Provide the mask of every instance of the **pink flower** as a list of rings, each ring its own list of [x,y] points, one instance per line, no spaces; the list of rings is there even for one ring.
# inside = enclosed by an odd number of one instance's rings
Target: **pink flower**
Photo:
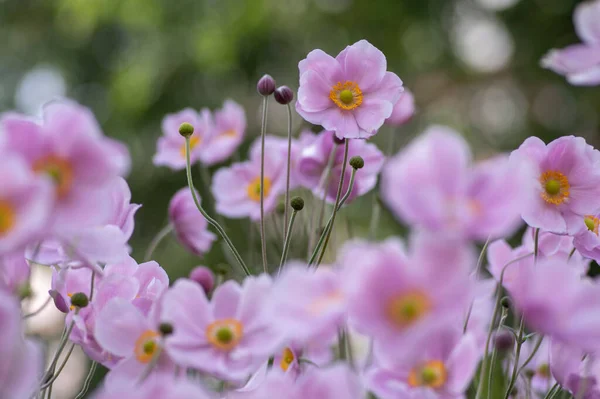
[[[367,371],[365,378],[367,387],[382,399],[394,399],[399,398],[416,399],[425,398],[438,399],[463,398],[466,391],[475,373],[481,354],[477,347],[475,338],[469,333],[462,335],[462,330],[445,328],[428,334],[414,341],[408,341],[403,344],[419,347],[414,356],[397,358],[395,363],[389,367],[376,366]]]
[[[297,343],[301,347],[312,342],[330,342],[337,334],[344,322],[346,305],[342,289],[339,284],[340,276],[334,271],[328,268],[308,269],[305,264],[295,263],[287,263],[281,276],[276,281],[273,288],[271,300],[275,307],[274,312],[274,318],[278,321],[277,325],[286,338]]]
[[[236,163],[229,167],[220,169],[214,174],[211,190],[216,202],[216,209],[218,213],[230,218],[241,218],[248,217],[254,221],[260,220],[260,192],[261,188],[260,171],[260,158],[256,157],[241,163]],[[278,197],[283,191],[285,187],[286,164],[283,158],[277,154],[273,156],[265,153],[264,200],[265,215],[274,210],[277,204]]]
[[[189,188],[186,187],[181,189],[174,195],[169,204],[169,219],[174,229],[178,241],[189,251],[200,256],[209,251],[213,243],[217,238],[213,233],[208,230],[208,222],[200,212],[196,206]],[[196,191],[197,199],[201,199]]]
[[[237,149],[243,140],[246,128],[246,116],[243,108],[233,100],[226,100],[222,108],[214,112],[214,122],[211,121],[212,125],[210,138],[203,149],[200,160],[203,164],[209,166],[222,162],[229,158]]]
[[[117,356],[122,359],[113,367],[107,378],[107,384],[128,384],[135,385],[155,356],[159,356],[155,372],[168,372],[174,369],[174,365],[164,350],[169,339],[169,336],[163,338],[159,330],[159,323],[157,315],[143,313],[129,301],[121,298],[110,299],[97,315],[94,332],[94,336],[99,345],[108,352]]]
[[[37,387],[43,366],[43,355],[40,347],[32,342],[24,339],[22,325],[20,306],[16,299],[4,291],[0,289],[0,324],[2,328],[2,334],[0,334],[0,398],[29,398]]]
[[[15,295],[18,294],[19,289],[27,285],[29,281],[30,273],[30,268],[25,259],[23,251],[17,251],[0,257],[0,290],[4,290]]]
[[[447,323],[463,322],[465,313],[472,298],[472,290],[473,284],[469,276],[469,271],[473,263],[472,253],[460,243],[447,237],[421,235],[413,238],[412,251],[408,256],[398,240],[390,239],[380,244],[374,244],[357,241],[348,243],[343,247],[338,261],[343,267],[343,287],[348,306],[349,322],[358,332],[371,336],[381,345],[384,356],[393,359],[403,355],[397,351],[411,350],[409,346],[403,344]]]
[[[214,397],[209,395],[203,387],[184,378],[174,378],[172,373],[156,373],[145,379],[142,384],[133,385],[127,381],[118,382],[104,387],[93,395],[93,399],[154,399],[158,398],[163,399],[211,399]]]
[[[90,110],[74,102],[64,100],[50,103],[44,107],[43,122],[39,125],[23,116],[12,114],[6,115],[2,120],[5,137],[4,149],[21,155],[35,172],[53,183],[56,199],[52,213],[53,231],[61,233],[68,232],[84,227],[95,226],[105,220],[109,212],[104,194],[111,181],[123,171],[123,157],[121,153],[113,157],[114,141],[105,138]]]
[[[76,269],[70,268],[64,268],[60,269],[53,269],[51,287],[49,294],[53,298],[55,305],[59,311],[67,313],[76,309],[71,304],[70,299],[73,294],[81,292],[89,296],[91,291],[92,283],[92,270],[88,268],[80,268]],[[98,276],[94,276],[94,283],[97,284],[100,280]]]
[[[131,191],[126,181],[120,177],[116,177],[111,183],[109,187],[111,211],[105,224],[117,226],[123,233],[126,239],[130,239],[134,229],[134,215],[141,206],[140,204],[131,203]]]
[[[600,237],[598,236],[600,223],[600,213],[593,215],[587,215],[580,221],[581,229],[574,237],[573,244],[579,253],[587,258],[594,259],[592,260],[600,261]]]
[[[327,368],[319,368],[313,367],[309,368],[296,379],[286,374],[271,372],[257,389],[246,392],[233,392],[227,396],[227,399],[259,399],[283,397],[287,399],[303,399],[307,398],[330,399],[362,399],[364,395],[364,390],[359,381],[358,377],[344,364],[337,364]]]
[[[314,137],[312,143],[305,145],[297,161],[298,178],[301,185],[313,191],[314,195],[320,198],[326,193],[326,200],[331,203],[335,202],[343,165],[344,145],[338,145],[334,157],[333,167],[328,181],[326,181],[326,171],[329,160],[334,147],[334,133],[329,131],[323,131]],[[385,157],[374,144],[361,140],[349,140],[348,161],[353,156],[362,156],[365,166],[356,173],[354,187],[348,199],[350,201],[367,193],[375,187],[378,175],[382,168]],[[342,193],[343,195],[348,189],[352,168],[347,164]]]
[[[396,74],[386,71],[387,65],[386,59],[382,52],[364,39],[347,47],[335,58],[319,50],[312,50],[305,59],[299,62],[300,81],[296,110],[304,119],[311,123],[321,125],[327,130],[333,131],[340,138],[367,138],[374,135],[392,113],[393,108],[403,90],[402,82]]]
[[[2,189],[0,193],[0,254],[6,254],[19,249],[23,250],[27,244],[35,244],[42,238],[48,222],[54,199],[52,187],[50,183],[44,179],[37,178],[29,169],[23,160],[15,155],[0,152],[0,179],[2,183]]]
[[[215,288],[210,304],[203,289],[193,281],[181,279],[165,294],[162,306],[161,321],[173,324],[174,332],[167,343],[167,349],[172,359],[181,366],[194,368],[210,374],[220,379],[239,381],[247,377],[265,361],[280,344],[280,338],[275,331],[274,321],[267,310],[267,303],[271,282],[267,275],[246,278],[242,286],[231,280]]]
[[[552,375],[559,383],[562,388],[570,393],[575,397],[579,396],[588,399],[594,399],[600,396],[600,386],[599,382],[600,372],[600,363],[596,355],[587,354],[576,348],[568,346],[558,342],[552,341],[550,349],[550,368]],[[585,394],[580,396],[579,392],[585,385]]]
[[[600,211],[600,153],[588,144],[581,137],[567,136],[556,139],[547,145],[537,137],[531,137],[525,140],[521,146],[511,154],[511,159],[523,159],[530,163],[534,169],[534,173],[527,186],[527,194],[530,199],[522,211],[522,216],[526,223],[531,226],[559,234],[575,234],[582,228],[581,222],[584,215],[593,215]]]
[[[451,231],[466,238],[485,240],[490,236],[500,237],[512,234],[521,222],[520,214],[525,202],[526,186],[530,171],[527,164],[499,156],[471,166],[472,157],[470,149],[462,137],[452,129],[440,126],[431,126],[426,132],[388,162],[383,171],[381,185],[382,198],[395,215],[409,224],[419,226],[432,231]]]
[[[565,262],[559,259],[541,259],[535,264],[526,264],[517,269],[518,273],[512,286],[510,292],[518,311],[522,314],[527,325],[534,330],[568,345],[590,351],[599,349],[600,335],[600,316],[598,312],[600,305],[600,288],[595,282],[580,276],[576,269],[565,267]]]
[[[162,122],[162,126],[163,136],[158,139],[157,146],[157,152],[153,159],[154,165],[161,166],[167,166],[172,169],[177,170],[185,169],[186,165],[185,146],[185,139],[180,135],[179,130],[180,125],[185,122],[190,123],[194,128],[194,132],[190,139],[190,160],[192,165],[200,161],[204,147],[212,134],[211,117],[209,109],[203,109],[199,114],[194,110],[189,107],[177,113],[166,115]]]
[[[394,126],[401,126],[409,122],[412,118],[415,112],[415,106],[414,97],[411,91],[404,89],[404,91],[400,96],[394,107],[391,115],[385,122],[386,124]]]
[[[600,1],[596,0],[582,3],[578,5],[573,16],[576,32],[583,43],[572,45],[560,50],[552,49],[541,61],[542,66],[567,77],[568,82],[574,85],[582,85],[591,86],[600,85]]]

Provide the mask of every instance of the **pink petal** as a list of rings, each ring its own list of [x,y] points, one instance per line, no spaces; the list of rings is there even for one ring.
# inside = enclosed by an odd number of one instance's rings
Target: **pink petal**
[[[585,42],[589,44],[596,44],[600,43],[600,2],[596,1],[590,1],[579,4],[575,10],[573,18],[574,18],[575,29],[579,37]]]
[[[235,317],[237,309],[238,308],[241,294],[241,287],[235,282],[231,280],[216,288],[211,301],[214,317],[217,319],[231,318]]]
[[[356,82],[363,92],[367,92],[378,85],[382,80],[386,72],[387,66],[386,58],[382,52],[366,40],[362,40],[348,47],[338,55],[337,59],[343,67],[345,80]]]
[[[148,330],[149,326],[143,315],[129,302],[120,298],[115,298],[108,302],[96,317],[94,336],[96,340],[105,350],[122,357],[129,357],[133,355],[136,341],[144,331]]]

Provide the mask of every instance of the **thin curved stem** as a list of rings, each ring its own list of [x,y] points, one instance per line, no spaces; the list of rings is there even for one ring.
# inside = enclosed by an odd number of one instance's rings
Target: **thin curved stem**
[[[43,390],[50,386],[59,376],[66,365],[74,349],[75,345],[76,344],[71,344],[71,345],[61,365],[55,373],[54,371],[52,378],[48,381],[43,384],[40,388],[40,390]]]
[[[268,100],[268,96],[263,96],[263,108],[261,130],[261,157],[260,164],[261,162],[260,177],[260,224],[261,246],[263,269],[264,273],[268,272],[267,260],[265,227],[264,212],[264,176],[265,142],[267,118]]]
[[[479,255],[476,268],[474,272],[475,276],[479,274],[483,260],[484,255],[487,250],[490,241],[490,237],[489,235]],[[463,327],[463,333],[466,332],[470,318],[472,311],[474,300],[470,302],[470,304],[465,321]]]
[[[298,211],[294,210],[293,211],[290,220],[288,228],[287,228],[285,237],[284,246],[282,251],[282,255],[278,271],[278,275],[280,274],[284,264],[286,261],[289,249],[289,245],[291,240],[291,236],[292,230]]]
[[[316,265],[318,266],[321,262],[330,239],[339,206],[344,181],[345,171],[347,166],[347,162],[349,147],[349,140],[346,138],[345,143],[343,161],[340,179],[336,196],[335,206],[334,207],[331,218],[331,224],[327,230],[327,234],[324,242],[318,259]]]
[[[284,240],[288,240],[287,239],[288,230],[286,230],[286,225],[288,224],[289,208],[289,195],[290,187],[291,165],[291,158],[292,136],[292,113],[291,106],[288,102],[287,106],[288,124],[288,136],[287,159],[286,186],[285,195],[284,221],[283,226]]]
[[[538,351],[544,338],[544,335],[540,335],[538,340],[535,345],[532,351],[528,357],[523,363],[519,369],[517,373],[518,374],[520,374],[530,362],[531,362]]]
[[[332,229],[333,221],[333,213],[329,219],[318,242],[308,263],[309,266],[312,265],[319,251],[323,244],[327,234]],[[339,202],[337,209],[339,211],[349,197],[353,189],[355,179],[356,169],[353,169],[352,171],[348,188],[345,194]],[[318,267],[319,263],[314,266]]]
[[[145,253],[144,258],[145,263],[152,260],[152,255],[155,250],[165,237],[166,237],[171,233],[173,229],[173,225],[169,223],[169,224],[162,228],[155,236],[150,243]]]
[[[555,397],[558,393],[560,390],[560,386],[558,382],[556,382],[548,391],[544,397],[544,399],[551,399]]]
[[[60,340],[59,345],[48,368],[44,374],[42,381],[48,380],[54,373],[58,360],[68,341],[68,339],[74,327],[75,323],[74,321],[71,321],[69,327],[65,329],[62,335]],[[48,385],[47,389],[51,391],[52,389],[52,382]],[[75,313],[76,315],[80,309],[75,309]]]
[[[25,319],[31,318],[31,317],[35,316],[44,310],[52,300],[52,297],[48,297],[46,300],[39,308],[32,312],[23,316],[22,318]]]
[[[215,228],[227,244],[246,276],[250,276],[251,274],[248,268],[230,239],[224,230],[217,221],[210,217],[202,207],[197,197],[195,188],[194,188],[191,171],[190,152],[190,142],[189,137],[186,137],[186,172],[188,184],[195,204],[198,209],[208,222],[210,224]]]
[[[492,351],[491,362],[488,378],[487,385],[488,383],[488,390],[487,397],[491,399],[491,392],[493,379],[494,371],[498,350],[494,346],[494,350]],[[498,334],[508,315],[508,310],[503,307],[501,317],[496,332]]]
[[[83,386],[82,389],[75,398],[76,399],[80,399],[84,398],[88,391],[91,384],[92,378],[95,373],[98,363],[94,361],[93,360],[87,375]]]

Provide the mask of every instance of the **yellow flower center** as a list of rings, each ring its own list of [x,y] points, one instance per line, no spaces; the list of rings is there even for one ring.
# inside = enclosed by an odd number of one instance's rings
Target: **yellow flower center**
[[[541,196],[549,204],[559,205],[565,202],[569,198],[570,192],[569,194],[570,185],[566,176],[560,172],[556,171],[546,171],[541,175],[539,179],[543,189]]]
[[[282,357],[280,362],[280,366],[283,371],[287,371],[289,367],[293,362],[295,358],[294,354],[290,348],[286,347],[283,351]]]
[[[232,129],[230,129],[221,133],[220,136],[225,137],[236,137],[237,135],[237,134],[236,130]]]
[[[351,81],[347,81],[345,82],[337,82],[330,91],[329,98],[340,108],[346,110],[352,110],[360,106],[363,101],[363,95],[361,90],[355,82]]]
[[[0,200],[0,237],[5,235],[14,227],[15,221],[15,212],[14,208],[10,203],[6,201]]]
[[[140,335],[136,341],[135,346],[135,355],[138,361],[142,363],[149,363],[152,359],[154,355],[159,348],[159,343],[158,345],[157,340],[160,335],[159,333],[153,330],[146,330]]]
[[[423,365],[413,368],[410,372],[408,378],[408,384],[412,387],[419,387],[424,386],[436,389],[441,388],[447,380],[447,371],[443,362],[438,360],[434,360],[428,362]]]
[[[590,231],[597,235],[599,234],[600,218],[590,215],[586,215],[584,218],[584,222],[589,231]]]
[[[57,194],[59,197],[63,197],[68,194],[71,188],[73,180],[73,170],[69,161],[58,156],[50,155],[35,162],[33,166],[33,170],[38,173],[46,173],[54,182]]]
[[[192,135],[189,140],[190,140],[190,151],[191,151],[197,146],[201,143],[201,138],[195,135]],[[185,158],[186,154],[186,147],[185,143],[183,143],[180,149],[181,157]]]
[[[536,373],[540,376],[544,378],[549,378],[550,376],[550,368],[548,364],[544,363],[545,364],[541,364],[536,371]]]
[[[256,202],[260,202],[261,181],[260,177],[256,177],[256,178],[252,180],[250,184],[248,185],[247,190],[248,197],[252,200]],[[267,197],[269,195],[271,187],[271,181],[268,177],[264,177],[264,197]]]
[[[399,328],[406,328],[413,324],[425,316],[431,309],[431,301],[426,295],[418,291],[415,291],[406,293],[393,298],[389,301],[386,310],[389,320]]]
[[[215,321],[208,326],[206,330],[206,335],[207,339],[215,348],[228,351],[236,347],[243,336],[243,325],[238,320],[229,318],[230,319],[223,319]]]

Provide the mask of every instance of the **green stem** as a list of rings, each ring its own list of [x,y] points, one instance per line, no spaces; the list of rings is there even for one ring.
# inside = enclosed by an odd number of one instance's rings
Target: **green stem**
[[[149,245],[145,253],[144,257],[144,261],[147,262],[152,259],[152,255],[158,246],[162,241],[165,238],[172,232],[173,228],[173,224],[168,224],[159,231],[152,240]]]
[[[540,335],[532,351],[528,357],[523,363],[519,369],[517,373],[519,375],[532,360],[538,351],[545,336],[541,335]]]
[[[52,297],[48,297],[47,299],[39,308],[32,312],[23,316],[22,318],[25,319],[30,318],[37,315],[38,314],[43,311],[52,300]]]
[[[483,246],[478,259],[477,264],[475,271],[475,276],[477,276],[478,275],[480,270],[483,263],[483,258],[489,244],[491,236],[490,238],[489,236]],[[471,301],[463,327],[463,333],[466,332],[472,311],[474,301],[475,300]]]
[[[40,390],[43,390],[49,387],[59,376],[66,365],[74,349],[75,345],[76,344],[71,344],[71,345],[61,365],[56,372],[53,373],[53,375],[50,380],[44,383],[40,388]]]
[[[560,387],[558,382],[557,381],[547,393],[544,398],[545,399],[550,399],[554,398],[559,391],[560,391]]]
[[[92,379],[95,373],[98,363],[94,361],[93,360],[87,375],[83,386],[82,389],[75,398],[76,399],[81,399],[85,397],[88,391],[91,384]]]
[[[347,162],[349,147],[349,140],[346,138],[345,143],[343,161],[340,179],[336,196],[336,199],[334,207],[331,218],[331,224],[327,230],[327,233],[318,259],[316,265],[318,267],[322,260],[331,236],[333,229],[340,202],[341,194],[343,187],[345,171],[347,166]]]
[[[287,239],[287,235],[289,230],[285,230],[285,226],[288,224],[289,204],[290,178],[291,174],[291,158],[292,136],[292,114],[291,105],[287,103],[288,127],[288,137],[287,160],[286,185],[285,195],[284,222],[283,226],[284,230],[284,239]]]
[[[279,267],[278,274],[281,273],[283,266],[286,261],[289,249],[289,245],[291,240],[291,234],[295,219],[297,215],[298,211],[294,210],[293,210],[289,223],[289,225],[286,231],[284,245],[281,258]]]
[[[74,327],[75,323],[74,321],[71,321],[70,325],[64,332],[59,343],[59,345],[54,355],[49,367],[44,374],[42,381],[46,381],[53,375],[57,365],[60,355],[64,349],[68,341],[68,339]],[[47,388],[48,390],[52,390],[52,381]],[[79,308],[75,310],[75,316],[79,312]]]
[[[246,276],[250,276],[251,273],[241,257],[239,253],[226,233],[217,221],[210,217],[202,207],[197,197],[195,188],[194,188],[191,171],[190,152],[190,142],[189,137],[186,137],[186,170],[188,185],[192,195],[195,205],[208,222],[210,224],[215,228],[227,244]]]
[[[346,335],[343,329],[338,330],[338,341],[339,359],[344,362],[347,358],[346,351]]]
[[[492,352],[490,369],[487,382],[488,388],[488,392],[487,397],[491,399],[491,391],[493,383],[494,368],[495,366],[497,353],[498,351],[495,346]],[[507,309],[503,308],[501,317],[496,332],[497,335],[507,317],[508,313]]]
[[[267,96],[263,96],[263,107],[261,131],[261,153],[260,186],[260,224],[261,246],[263,269],[264,273],[268,273],[265,230],[264,209],[264,176],[265,142],[267,118],[268,98]]]
[[[333,222],[333,214],[328,221],[312,254],[308,262],[308,266],[312,265],[325,239],[327,233],[332,226]],[[356,169],[353,169],[350,180],[348,189],[346,193],[339,203],[337,207],[338,211],[342,207],[347,199],[350,195],[352,191],[354,184]]]

